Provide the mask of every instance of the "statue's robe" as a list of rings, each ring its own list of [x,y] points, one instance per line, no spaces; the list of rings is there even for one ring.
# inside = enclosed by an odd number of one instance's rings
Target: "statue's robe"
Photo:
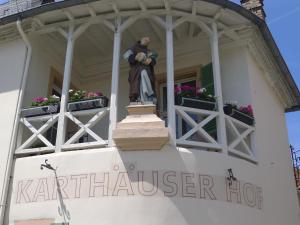
[[[155,91],[155,80],[154,67],[156,63],[156,62],[155,58],[152,58],[152,61],[148,66],[143,64],[142,62],[138,62],[135,58],[138,53],[142,52],[146,54],[147,55],[150,50],[145,46],[141,45],[138,41],[134,46],[130,48],[131,52],[130,56],[128,57],[128,61],[130,65],[130,68],[128,80],[130,85],[129,96],[131,102],[137,101],[139,99],[140,95],[140,88],[141,74],[142,70],[146,70],[148,74],[149,79],[150,79],[153,91]]]

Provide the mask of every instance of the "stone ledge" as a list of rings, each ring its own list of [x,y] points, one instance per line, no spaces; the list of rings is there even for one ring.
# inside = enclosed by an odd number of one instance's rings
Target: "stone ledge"
[[[165,122],[158,117],[154,114],[156,110],[156,106],[152,104],[147,105],[131,105],[127,107],[129,115],[123,120],[117,124],[117,128],[113,133],[113,138],[116,145],[118,147],[122,150],[160,150],[168,142],[169,138],[169,130],[165,126]]]
[[[155,114],[156,112],[156,106],[153,104],[144,104],[146,105],[140,104],[136,104],[138,105],[131,105],[127,106],[127,110],[129,115],[140,115],[151,114]]]

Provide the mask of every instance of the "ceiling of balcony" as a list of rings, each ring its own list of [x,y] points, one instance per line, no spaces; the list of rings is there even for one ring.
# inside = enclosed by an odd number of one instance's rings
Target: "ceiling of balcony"
[[[123,20],[128,19],[129,17],[138,13],[156,12],[159,16],[163,17],[164,13],[168,7],[180,14],[174,14],[173,20],[175,21],[187,13],[200,16],[198,17],[208,24],[213,18],[217,19],[219,32],[223,33],[220,40],[221,43],[228,43],[238,41],[240,33],[250,28],[250,22],[239,14],[229,10],[225,10],[214,4],[200,1],[182,0],[153,0],[149,1],[143,0],[103,0],[84,5],[75,6],[65,9],[52,11],[36,16],[34,21],[38,21],[40,27],[36,30],[42,31],[44,27],[51,28],[61,26],[66,30],[70,20],[83,22],[92,16],[103,17],[112,22],[117,14],[122,15]],[[99,23],[90,26],[76,41],[74,63],[73,68],[77,75],[79,80],[83,81],[92,77],[109,75],[111,71],[112,56],[113,48],[113,32],[103,24]],[[165,30],[154,21],[148,18],[144,18],[137,21],[122,33],[122,53],[143,36],[149,36],[152,41],[150,47],[158,51],[161,60],[164,61],[165,57]],[[175,57],[178,55],[198,51],[209,51],[209,42],[207,34],[198,26],[190,22],[185,22],[174,29],[174,45]],[[58,31],[41,35],[42,43],[48,43],[44,46],[63,62],[66,49],[66,40]],[[127,66],[125,60],[121,60],[121,69]]]

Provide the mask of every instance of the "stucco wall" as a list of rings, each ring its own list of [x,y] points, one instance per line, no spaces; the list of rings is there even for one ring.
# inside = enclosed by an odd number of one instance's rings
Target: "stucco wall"
[[[9,150],[13,129],[18,99],[21,82],[25,60],[26,50],[25,46],[21,40],[15,40],[17,41],[7,42],[0,45],[0,69],[1,67],[0,76],[0,100],[1,104],[0,117],[0,141],[1,145],[0,154],[0,197],[2,198],[7,193],[3,193],[3,186],[5,175],[7,168],[7,161],[9,154]]]
[[[256,142],[257,146],[256,153],[261,170],[261,174],[265,181],[265,189],[270,191],[265,192],[265,197],[270,200],[265,202],[267,209],[273,209],[264,211],[270,218],[273,224],[291,224],[300,217],[294,176],[293,171],[286,124],[283,105],[279,101],[274,91],[265,79],[263,70],[258,65],[254,59],[250,54],[247,54],[247,59],[249,70],[251,90],[251,94],[253,99],[253,106],[256,123]],[[284,211],[287,217],[282,216]]]
[[[29,107],[31,104],[33,98],[41,96],[42,97],[46,97],[48,94],[48,88],[50,72],[51,66],[53,66],[53,62],[50,57],[46,57],[46,54],[41,47],[40,40],[37,38],[31,38],[32,50],[32,57],[29,69],[28,77],[25,92],[23,104],[23,107]]]
[[[249,76],[248,65],[247,60],[246,51],[244,47],[237,47],[235,48],[226,49],[220,51],[221,75],[222,85],[223,99],[224,103],[229,102],[236,101],[240,105],[246,105],[251,104],[252,101],[250,93]]]
[[[280,196],[280,192],[272,186],[276,185],[276,180],[266,179],[264,166],[257,166],[251,163],[219,153],[182,149],[167,146],[161,151],[144,151],[124,152],[113,149],[103,149],[64,153],[27,158],[17,159],[12,196],[9,214],[9,225],[15,220],[54,218],[56,222],[64,222],[63,214],[60,215],[58,210],[65,204],[66,219],[70,224],[77,225],[93,224],[99,220],[104,225],[119,225],[123,224],[136,225],[140,224],[147,225],[160,224],[169,225],[209,225],[213,224],[218,225],[280,225],[284,224],[299,225],[299,220],[288,199]],[[53,167],[57,168],[57,174],[60,180],[63,202],[57,198],[54,174],[52,170],[40,170],[40,165],[47,158]],[[239,191],[235,191],[236,183],[230,189],[226,184],[227,168],[232,168],[234,173],[241,185]],[[281,200],[281,212],[276,212],[279,206],[272,204],[276,201]],[[200,176],[208,178],[204,183],[199,184]],[[250,187],[258,188],[253,192],[252,188],[245,190],[245,183]],[[207,187],[211,185],[211,189],[201,189],[201,184]],[[143,178],[137,178],[138,173],[144,174]],[[248,194],[248,205],[244,203],[245,199]],[[154,175],[158,174],[157,183]],[[144,185],[142,189],[140,185]]]

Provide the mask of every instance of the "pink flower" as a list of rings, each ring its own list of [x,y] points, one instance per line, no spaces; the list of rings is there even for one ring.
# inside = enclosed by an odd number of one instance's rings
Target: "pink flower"
[[[100,92],[98,91],[95,92],[89,92],[85,94],[85,97],[88,98],[94,98],[99,97],[104,95]]]
[[[181,88],[178,86],[176,86],[175,89],[175,93],[178,94],[181,92]]]
[[[242,106],[239,108],[239,112],[240,111],[251,116],[253,116],[253,110],[251,105],[246,105],[248,106]]]
[[[247,108],[248,111],[251,116],[253,116],[253,110],[251,105],[248,105]]]
[[[94,93],[92,92],[88,92],[88,94],[87,92],[85,96],[88,98],[90,98],[94,97]]]
[[[187,91],[192,90],[192,87],[187,85],[185,85],[181,87],[182,91]]]
[[[32,100],[37,103],[41,103],[48,100],[47,98],[41,97],[37,97]]]
[[[96,91],[95,93],[97,97],[102,96],[103,96],[103,93],[99,91]]]
[[[181,90],[184,91],[194,91],[195,89],[196,88],[188,85],[183,85],[182,87],[181,85]]]

